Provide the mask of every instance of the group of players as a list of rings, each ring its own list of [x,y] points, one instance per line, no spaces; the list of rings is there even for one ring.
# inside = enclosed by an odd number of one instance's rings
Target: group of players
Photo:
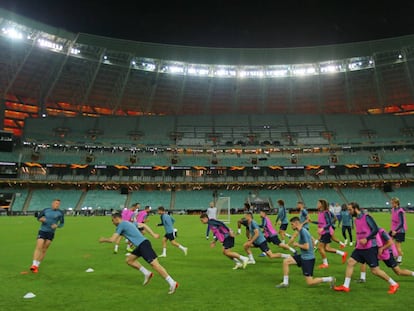
[[[278,201],[279,206],[276,224],[280,223],[278,235],[265,211],[259,211],[261,221],[259,225],[253,218],[253,214],[248,204],[245,205],[244,217],[238,221],[237,234],[241,234],[241,227],[245,225],[247,240],[243,247],[248,256],[243,256],[231,250],[234,245],[235,235],[223,222],[210,218],[206,212],[200,216],[201,222],[208,225],[215,235],[215,239],[223,243],[223,254],[235,262],[235,267],[232,269],[246,268],[247,264],[254,264],[255,260],[250,249],[254,247],[260,248],[262,255],[272,258],[283,258],[283,281],[275,287],[280,288],[285,288],[289,286],[289,265],[296,265],[302,268],[302,272],[308,285],[315,285],[321,283],[329,283],[331,288],[336,291],[349,292],[351,278],[356,264],[361,264],[361,273],[358,282],[366,282],[366,264],[373,274],[389,283],[388,294],[395,294],[399,288],[399,284],[384,272],[379,266],[379,261],[382,261],[398,275],[403,276],[414,276],[414,272],[409,270],[400,268],[403,252],[400,244],[405,241],[407,226],[404,209],[400,207],[399,198],[391,198],[391,229],[388,234],[383,228],[379,228],[372,216],[361,209],[358,203],[351,202],[344,206],[341,211],[342,231],[345,242],[339,241],[334,234],[336,217],[329,208],[328,201],[321,199],[317,201],[318,217],[317,221],[312,221],[303,203],[298,201],[299,216],[292,217],[290,221],[291,227],[295,233],[291,236],[286,233],[289,222],[283,200]],[[347,263],[344,283],[339,286],[335,286],[336,278],[332,276],[322,277],[313,277],[315,262],[314,248],[318,250],[322,258],[322,264],[318,266],[321,270],[329,267],[326,253],[334,253],[341,256],[342,263]],[[351,229],[355,225],[356,237],[356,245],[348,260],[348,252],[332,248],[329,244],[333,241],[339,242],[341,250],[347,243],[346,232],[350,240],[350,246],[353,246]],[[272,253],[267,243],[273,243],[286,250],[290,250],[293,254]],[[318,226],[319,239],[314,239],[309,232],[309,226],[312,222]],[[285,243],[285,237],[289,238],[289,242]],[[299,248],[300,254],[295,250]]]
[[[217,219],[217,210],[212,202],[206,212],[201,214],[200,221],[207,226],[206,236],[208,240],[210,229],[213,234],[212,248],[218,240],[223,245],[223,254],[235,263],[234,269],[246,268],[247,264],[256,264],[251,249],[255,247],[262,251],[261,256],[266,256],[271,259],[278,258],[283,259],[283,281],[275,287],[280,288],[289,287],[289,265],[296,265],[301,268],[307,284],[312,285],[327,283],[336,291],[349,292],[351,278],[355,266],[361,263],[361,274],[359,282],[366,282],[366,264],[370,267],[372,273],[389,283],[388,294],[395,294],[400,286],[379,267],[380,259],[398,275],[407,276],[414,276],[414,272],[399,267],[403,255],[401,243],[405,241],[405,234],[407,227],[404,209],[400,207],[398,198],[392,198],[391,203],[391,229],[388,234],[383,228],[379,228],[372,216],[361,209],[356,202],[348,203],[342,210],[342,231],[345,239],[345,232],[348,231],[351,247],[352,237],[347,227],[353,226],[352,218],[355,219],[356,242],[355,248],[347,261],[348,253],[331,247],[331,241],[337,241],[342,249],[347,242],[339,242],[334,233],[336,216],[329,210],[328,201],[321,199],[317,201],[318,219],[312,222],[303,203],[298,201],[299,215],[288,220],[287,213],[283,200],[278,200],[279,208],[275,224],[280,224],[278,233],[274,227],[266,212],[259,210],[260,224],[255,221],[253,212],[248,204],[245,204],[244,217],[238,221],[237,234],[241,234],[241,227],[245,225],[247,241],[243,245],[246,257],[232,250],[235,244],[235,233],[224,223]],[[176,241],[175,220],[162,206],[156,209],[161,219],[159,226],[163,226],[166,232],[162,240],[163,251],[161,255],[157,256],[150,241],[143,235],[147,232],[156,239],[160,235],[155,233],[145,224],[152,207],[146,206],[143,210],[139,210],[140,206],[138,202],[130,208],[112,214],[112,222],[117,228],[111,237],[98,239],[100,243],[115,243],[114,252],[118,253],[120,240],[123,236],[129,244],[126,262],[129,266],[138,270],[144,275],[143,285],[147,285],[154,274],[136,260],[141,257],[169,283],[169,294],[174,294],[179,285],[158,261],[158,257],[166,257],[166,247],[168,241],[187,255],[188,249]],[[59,209],[60,199],[54,199],[51,207],[43,210],[37,217],[41,224],[30,270],[36,274],[54,237],[55,230],[64,225],[64,213]],[[314,251],[316,247],[322,258],[322,264],[318,267],[325,270],[329,265],[326,252],[340,255],[343,263],[347,262],[344,284],[336,287],[334,276],[314,277],[315,255]],[[273,253],[267,243],[272,243],[289,252],[292,254]],[[317,225],[319,237],[315,239],[310,234],[308,225],[313,223]],[[286,233],[289,221],[294,234],[290,235]]]

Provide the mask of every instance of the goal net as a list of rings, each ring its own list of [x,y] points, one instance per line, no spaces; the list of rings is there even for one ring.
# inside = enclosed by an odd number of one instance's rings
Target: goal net
[[[225,223],[230,223],[230,197],[218,197],[217,202],[216,200],[217,213],[217,219]]]

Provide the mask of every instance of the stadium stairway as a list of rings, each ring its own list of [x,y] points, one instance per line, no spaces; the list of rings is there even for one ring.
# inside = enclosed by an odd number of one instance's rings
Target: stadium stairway
[[[337,188],[336,190],[339,196],[342,198],[343,202],[348,203],[348,201],[344,194],[342,192],[340,188]]]
[[[33,195],[33,191],[34,190],[30,189],[25,201],[24,205],[23,206],[22,212],[25,213],[28,211],[30,205],[31,199]]]
[[[86,191],[83,191],[75,208],[75,211],[81,211],[81,206],[82,206],[87,193]]]

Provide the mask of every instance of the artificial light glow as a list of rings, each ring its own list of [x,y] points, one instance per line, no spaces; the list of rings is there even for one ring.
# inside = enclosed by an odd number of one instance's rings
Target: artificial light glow
[[[312,75],[316,73],[316,69],[314,67],[310,66],[305,66],[307,67],[294,67],[291,74],[299,76]]]
[[[205,76],[209,74],[209,69],[207,68],[192,66],[187,68],[187,73],[191,75],[196,75]]]
[[[282,70],[270,70],[266,71],[266,75],[269,77],[283,77],[288,75],[288,70],[286,69]]]
[[[70,53],[74,55],[76,55],[80,54],[80,50],[75,48],[71,48]]]
[[[264,76],[264,72],[260,70],[241,70],[243,71],[239,71],[239,77],[243,78],[246,77],[250,77],[248,78],[255,77],[260,78]]]
[[[15,29],[13,28],[2,28],[3,33],[7,36],[12,39],[19,39],[17,40],[23,39],[23,34]]]
[[[43,39],[39,39],[38,41],[39,45],[40,46],[44,48],[48,48],[54,50],[60,51],[63,50],[63,46],[59,44],[57,44],[53,42]]]
[[[166,69],[168,71],[171,73],[177,74],[178,73],[182,73],[184,72],[184,68],[181,66],[176,66],[172,65],[174,66],[167,66]]]
[[[218,68],[214,73],[215,76],[222,77],[235,77],[237,73],[236,72],[235,70],[231,69],[222,68]]]
[[[144,68],[146,68],[146,70],[150,71],[154,71],[156,69],[156,65],[151,63],[143,63]]]

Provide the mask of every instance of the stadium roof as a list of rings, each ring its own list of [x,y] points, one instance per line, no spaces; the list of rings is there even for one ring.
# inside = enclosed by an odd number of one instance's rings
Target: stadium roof
[[[81,33],[73,33],[46,25],[4,10],[0,9],[0,71],[4,73],[0,77],[0,88],[6,101],[6,115],[11,127],[20,128],[19,121],[24,119],[24,115],[100,115],[175,114],[264,113],[276,114],[285,113],[405,113],[413,110],[413,80],[414,35],[372,41],[314,47],[271,49],[247,48],[206,48],[137,42]]]
[[[237,48],[279,48],[346,43],[396,37],[414,33],[413,23],[410,15],[414,7],[412,2],[403,0],[396,3],[384,1],[373,4],[366,1],[334,1],[314,0],[280,1],[263,0],[254,2],[212,0],[208,1],[154,1],[145,3],[125,1],[120,5],[114,5],[113,1],[53,0],[1,0],[0,7],[41,22],[76,33],[86,33],[143,42],[152,42],[190,46],[228,47]]]

